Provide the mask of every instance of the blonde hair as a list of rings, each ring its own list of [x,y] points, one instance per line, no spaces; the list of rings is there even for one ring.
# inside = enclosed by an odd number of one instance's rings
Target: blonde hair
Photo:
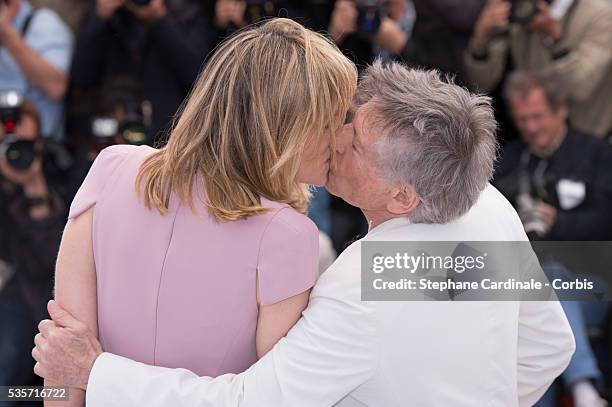
[[[267,210],[260,204],[260,197],[287,204],[305,214],[310,194],[306,186],[299,183],[296,178],[305,147],[326,132],[331,132],[332,153],[335,143],[333,131],[341,126],[355,92],[357,80],[356,68],[331,41],[289,19],[273,19],[260,26],[240,32],[223,43],[214,53],[199,77],[166,146],[147,158],[141,166],[136,182],[138,191],[143,188],[145,206],[150,209],[154,207],[162,214],[167,213],[172,193],[176,193],[180,201],[189,203],[193,211],[193,188],[196,181],[202,184],[205,203],[211,215],[218,221],[242,219]]]

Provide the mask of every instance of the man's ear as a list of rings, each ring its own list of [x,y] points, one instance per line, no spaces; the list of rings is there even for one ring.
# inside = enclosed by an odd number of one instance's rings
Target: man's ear
[[[408,186],[404,186],[400,187],[395,187],[390,190],[390,198],[387,204],[387,211],[395,215],[405,215],[413,211],[420,203],[420,199],[414,189]]]

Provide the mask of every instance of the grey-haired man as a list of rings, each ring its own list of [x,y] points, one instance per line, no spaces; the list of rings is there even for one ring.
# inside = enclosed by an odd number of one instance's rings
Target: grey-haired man
[[[361,208],[371,225],[367,237],[351,245],[321,277],[312,292],[308,308],[286,337],[247,371],[213,378],[198,376],[185,370],[150,366],[104,352],[95,338],[79,323],[54,303],[49,306],[54,321],[43,321],[37,347],[33,352],[38,362],[36,372],[52,382],[87,389],[87,407],[106,406],[352,406],[528,406],[536,402],[556,376],[565,368],[574,350],[574,339],[559,302],[374,302],[361,300],[361,243],[371,241],[527,241],[519,217],[499,192],[489,185],[496,150],[495,123],[488,98],[473,95],[460,87],[443,82],[435,72],[410,70],[396,63],[385,68],[378,62],[370,68],[360,86],[352,119],[340,132],[337,147],[337,167],[330,173],[329,190]]]

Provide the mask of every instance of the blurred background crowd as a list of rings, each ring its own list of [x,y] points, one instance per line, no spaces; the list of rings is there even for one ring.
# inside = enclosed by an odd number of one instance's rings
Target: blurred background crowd
[[[54,264],[70,202],[100,149],[121,143],[162,146],[170,131],[173,119],[214,46],[234,31],[271,16],[291,17],[313,30],[326,33],[360,69],[377,58],[403,61],[411,66],[438,69],[472,90],[492,96],[499,125],[500,155],[493,182],[515,206],[530,238],[540,240],[612,240],[612,0],[71,0],[0,0],[0,385],[37,384],[30,355],[37,321],[46,316],[45,303],[51,298]],[[544,406],[603,406],[609,393],[610,339],[607,304],[563,303],[576,337],[577,351],[568,369],[538,404]],[[309,214],[321,229],[322,269],[351,241],[368,231],[361,213],[319,188],[315,193]],[[589,270],[570,270],[578,275]]]

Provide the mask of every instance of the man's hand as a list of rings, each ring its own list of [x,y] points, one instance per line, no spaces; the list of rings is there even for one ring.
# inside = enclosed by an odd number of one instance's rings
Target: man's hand
[[[214,22],[217,27],[222,29],[226,29],[228,27],[232,20],[234,6],[235,0],[217,0],[215,3],[215,15]]]
[[[159,20],[167,15],[168,11],[165,4],[165,0],[151,0],[148,6],[138,6],[130,2],[126,3],[127,8],[140,20],[145,23],[153,23]]]
[[[557,209],[553,206],[543,202],[540,202],[537,206],[536,210],[541,214],[543,218],[546,225],[547,234],[556,222]]]
[[[475,25],[472,37],[472,44],[475,49],[481,50],[485,48],[494,29],[498,27],[502,27],[508,24],[511,11],[511,5],[509,2],[501,0],[488,0]]]
[[[556,41],[560,39],[562,34],[562,28],[561,23],[553,18],[550,13],[550,9],[547,3],[543,2],[538,3],[539,12],[528,25],[528,30],[537,33],[543,37],[547,38],[551,38]]]
[[[247,5],[245,0],[218,0],[215,4],[215,24],[218,28],[225,29],[228,27],[231,22],[236,28],[241,28],[247,25],[245,18],[246,7]]]
[[[125,4],[127,0],[96,0],[96,12],[98,16],[103,20],[109,20],[115,13],[119,8]]]
[[[21,0],[10,0],[6,3],[2,0],[0,3],[0,41],[2,41],[6,31],[13,29],[12,25],[12,21],[19,11],[21,4]]]
[[[401,21],[405,17],[408,6],[408,0],[387,0],[388,17],[397,22]]]
[[[358,11],[356,6],[353,1],[345,0],[340,0],[335,3],[334,11],[333,10],[329,27],[329,33],[337,44],[342,41],[346,35],[353,33],[357,31],[357,27]]]
[[[59,386],[67,386],[86,390],[90,373],[96,359],[102,352],[102,348],[98,340],[84,324],[76,319],[52,300],[48,304],[48,310],[52,320],[44,320],[40,322],[39,327],[40,333],[36,335],[35,340],[36,345],[32,351],[32,356],[37,362],[34,368],[36,374]]]
[[[375,39],[379,46],[386,49],[392,55],[399,55],[406,45],[408,38],[397,22],[387,17],[383,17],[378,31],[375,37]]]

